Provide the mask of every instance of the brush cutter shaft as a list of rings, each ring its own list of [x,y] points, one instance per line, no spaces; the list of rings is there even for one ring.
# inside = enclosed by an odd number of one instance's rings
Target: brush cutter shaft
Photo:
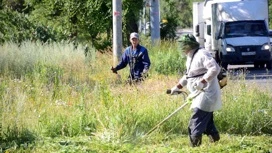
[[[164,119],[149,131],[145,134],[148,135],[156,129],[162,124],[175,114],[188,104],[190,102],[187,102],[185,103],[181,106],[178,108],[172,113]]]
[[[199,95],[202,92],[204,92],[204,90],[200,90],[202,91],[198,91],[194,93],[192,93],[189,95],[185,103],[178,108],[173,112],[165,118],[154,127],[143,136],[145,136],[149,135],[151,133],[156,129],[162,124],[178,112],[184,107],[188,104],[192,103],[191,102],[191,100],[188,100],[188,98],[192,99]],[[178,93],[178,94],[182,93],[182,94],[186,93],[185,95],[187,95],[187,93],[186,92],[182,91],[181,91],[179,92]],[[168,95],[169,93],[169,89],[171,93],[171,90],[169,88],[166,92]]]

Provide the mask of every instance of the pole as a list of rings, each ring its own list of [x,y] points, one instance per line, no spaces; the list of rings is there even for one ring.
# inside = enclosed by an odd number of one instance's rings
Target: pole
[[[151,0],[150,15],[151,32],[151,38],[152,44],[157,43],[160,39],[160,13],[159,4],[159,0]]]
[[[122,4],[121,0],[114,0],[112,1],[113,11],[113,65],[117,65],[122,53]]]
[[[143,27],[144,25],[143,32],[145,36],[146,34],[146,18],[145,20],[146,16],[146,2],[147,4],[146,0],[143,8]]]

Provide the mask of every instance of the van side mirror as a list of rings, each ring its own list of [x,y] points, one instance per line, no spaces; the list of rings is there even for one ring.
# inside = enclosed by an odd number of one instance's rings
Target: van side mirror
[[[211,36],[211,25],[207,25],[207,35]]]
[[[215,39],[217,40],[222,38],[218,32],[216,32],[215,35]]]

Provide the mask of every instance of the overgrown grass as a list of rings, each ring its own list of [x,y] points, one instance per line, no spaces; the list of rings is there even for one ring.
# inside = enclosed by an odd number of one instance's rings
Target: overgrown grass
[[[149,136],[144,138],[142,136],[182,104],[185,99],[181,96],[170,96],[164,93],[179,80],[179,69],[182,71],[183,65],[176,69],[175,62],[182,59],[176,58],[178,53],[174,44],[165,42],[159,47],[152,47],[148,46],[152,64],[150,76],[143,84],[130,86],[124,84],[128,73],[127,69],[119,71],[119,76],[110,72],[112,54],[100,54],[92,51],[86,58],[83,47],[79,46],[76,50],[73,45],[64,43],[54,44],[43,44],[27,42],[19,46],[11,43],[0,46],[0,92],[1,98],[0,113],[1,117],[0,132],[0,147],[2,151],[15,152],[133,152],[204,152],[235,152],[242,150],[241,152],[256,152],[261,151],[266,152],[271,151],[271,143],[272,125],[271,118],[272,102],[271,93],[267,90],[260,90],[256,84],[247,84],[244,79],[230,80],[228,86],[223,89],[223,109],[215,113],[215,121],[222,136],[222,140],[215,145],[210,144],[207,139],[199,149],[193,149],[188,146],[187,131],[187,126],[190,115],[189,107],[186,107],[174,116]],[[158,63],[163,63],[167,60],[170,66],[166,64],[158,71]],[[177,70],[176,74],[169,72]]]

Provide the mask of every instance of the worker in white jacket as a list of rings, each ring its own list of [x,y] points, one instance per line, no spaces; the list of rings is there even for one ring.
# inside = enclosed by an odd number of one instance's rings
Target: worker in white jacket
[[[213,112],[220,109],[222,105],[221,98],[221,92],[218,81],[217,76],[221,69],[209,52],[205,49],[199,48],[199,44],[196,40],[194,36],[190,34],[180,36],[182,37],[179,40],[181,47],[182,53],[186,54],[187,59],[186,63],[187,73],[179,80],[178,84],[171,88],[171,94],[172,94],[186,86],[190,93],[200,92],[201,93],[192,100],[191,108],[193,112],[189,124],[188,129],[191,146],[195,147],[200,145],[202,140],[202,134],[207,134],[212,142],[218,141],[220,138],[219,134],[215,126],[213,118]]]

